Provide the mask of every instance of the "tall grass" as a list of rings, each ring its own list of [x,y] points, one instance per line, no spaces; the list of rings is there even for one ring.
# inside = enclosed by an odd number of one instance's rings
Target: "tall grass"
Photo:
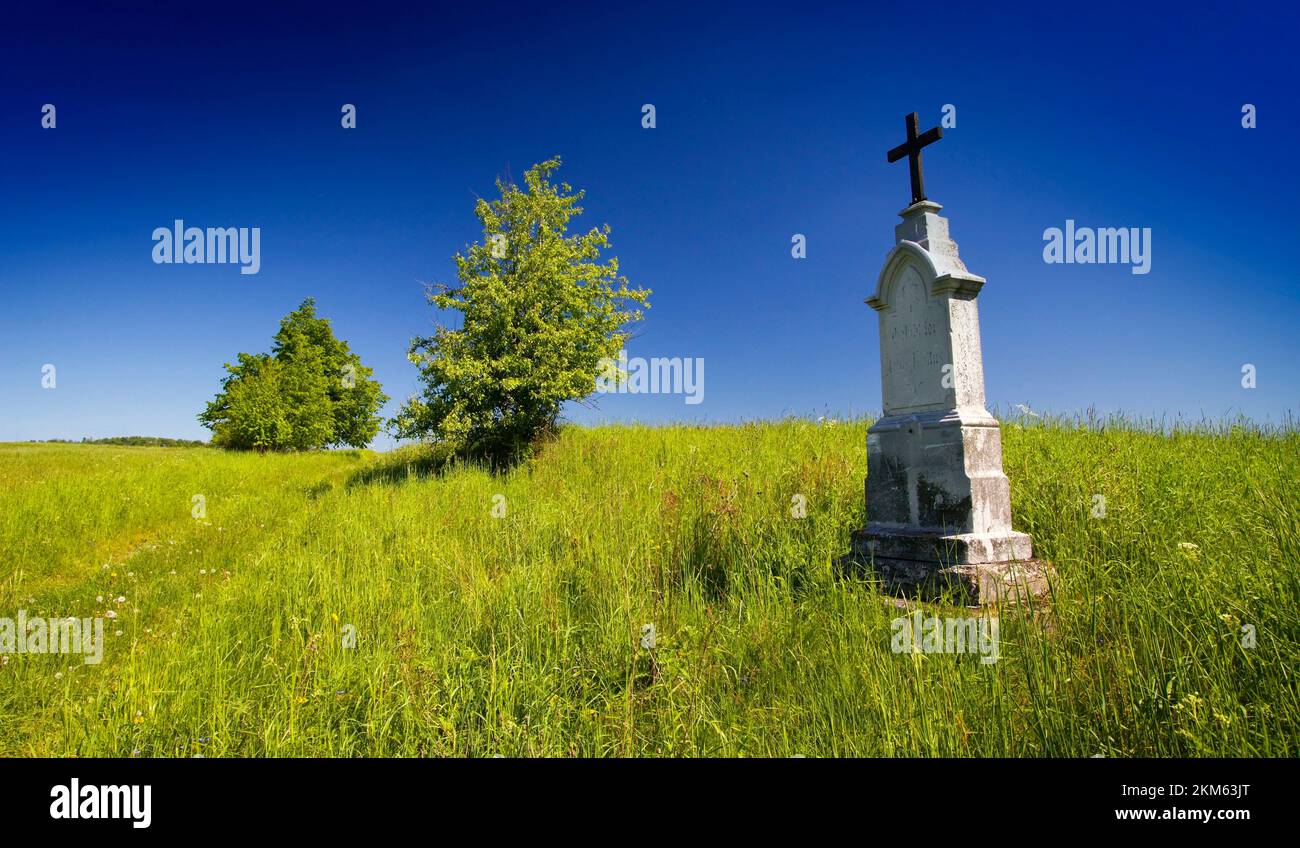
[[[92,616],[113,609],[103,663],[89,666],[75,656],[13,655],[0,669],[0,753],[13,755],[266,756],[582,755],[806,756],[1296,756],[1300,744],[1296,671],[1300,668],[1300,434],[1239,428],[1072,427],[1026,420],[1006,424],[1002,436],[1017,528],[1034,534],[1037,554],[1057,567],[1052,597],[1037,604],[999,609],[1000,659],[988,665],[971,655],[893,653],[891,620],[907,613],[864,580],[838,576],[833,564],[863,521],[864,421],[827,425],[791,420],[738,427],[569,427],[530,464],[501,476],[464,465],[433,474],[417,452],[247,456],[206,450],[0,445],[0,538],[12,569],[0,587],[0,615]],[[193,494],[206,495],[207,518],[191,517]],[[640,648],[640,628],[655,625],[655,649]],[[794,495],[807,498],[806,518],[790,514]]]

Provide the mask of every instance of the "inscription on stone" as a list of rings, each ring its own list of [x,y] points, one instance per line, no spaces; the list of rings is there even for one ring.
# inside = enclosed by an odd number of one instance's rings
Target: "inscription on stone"
[[[942,385],[946,327],[943,302],[929,297],[926,285],[915,268],[908,267],[892,289],[891,302],[882,314],[882,349],[883,399],[886,414],[943,407],[947,394]]]

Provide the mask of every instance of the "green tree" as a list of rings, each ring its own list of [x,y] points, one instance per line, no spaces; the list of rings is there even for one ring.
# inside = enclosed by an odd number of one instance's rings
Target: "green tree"
[[[314,300],[309,298],[282,320],[270,354],[239,354],[237,364],[225,366],[228,373],[217,396],[197,418],[213,432],[213,445],[235,449],[276,450],[304,450],[347,445],[363,448],[377,434],[381,420],[376,412],[388,398],[357,355],[351,352],[347,343],[335,337],[327,319],[317,317]]]
[[[289,419],[289,404],[283,395],[281,385],[284,366],[266,354],[251,355],[240,353],[237,366],[225,365],[230,374],[223,382],[223,390],[199,417],[200,422],[213,431],[212,443],[216,446],[238,449],[275,450],[291,448],[292,428]]]
[[[424,391],[406,403],[391,423],[395,436],[435,441],[500,465],[518,459],[540,435],[553,428],[563,403],[588,397],[593,391],[602,358],[614,359],[628,337],[627,328],[641,318],[650,290],[629,288],[615,256],[601,262],[601,251],[609,246],[609,225],[566,236],[570,220],[584,211],[578,204],[584,195],[566,183],[551,184],[551,175],[562,163],[555,157],[527,170],[523,187],[498,179],[499,200],[479,200],[474,211],[483,228],[483,239],[455,256],[458,283],[432,285],[427,299],[436,307],[461,312],[460,328],[437,327],[433,336],[412,339],[408,357],[419,369]]]

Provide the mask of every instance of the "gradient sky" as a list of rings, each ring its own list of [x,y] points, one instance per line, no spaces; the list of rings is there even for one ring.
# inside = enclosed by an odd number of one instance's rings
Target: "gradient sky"
[[[1300,295],[1293,257],[1297,235],[1295,6],[1255,4],[1140,12],[1137,4],[1036,4],[1029,8],[897,3],[863,5],[557,4],[524,9],[484,4],[383,12],[381,5],[214,7],[200,15],[174,4],[150,13],[67,5],[9,11],[0,33],[0,440],[148,435],[207,438],[196,418],[238,351],[265,351],[281,317],[311,295],[396,403],[419,388],[405,348],[437,319],[422,283],[453,278],[452,255],[480,236],[471,206],[500,176],[559,153],[563,178],[588,192],[582,227],[608,222],[624,273],[655,293],[629,355],[704,358],[705,402],[688,406],[680,396],[601,396],[598,410],[573,409],[571,420],[730,421],[778,416],[875,413],[881,405],[876,316],[866,304],[908,194],[906,163],[886,164],[885,151],[903,140],[903,115],[919,111],[923,129],[939,124],[944,103],[957,106],[957,126],[925,154],[928,195],[942,205],[969,269],[989,279],[979,298],[989,405],[1068,413],[1084,409],[1277,421],[1300,406]],[[179,218],[191,225],[261,227],[261,273],[245,277],[232,265],[154,265],[150,232]],[[1135,277],[1126,265],[1045,265],[1042,232],[1070,218],[1082,226],[1151,227],[1152,273]],[[40,128],[41,104],[57,105],[58,129]],[[358,128],[340,128],[341,104],[357,104]],[[1258,106],[1258,129],[1241,128],[1243,103]],[[807,259],[790,257],[792,234],[807,236]],[[43,364],[57,365],[57,389],[41,389]],[[1241,388],[1242,364],[1256,365],[1258,388]],[[657,128],[641,128],[643,103],[657,106]]]

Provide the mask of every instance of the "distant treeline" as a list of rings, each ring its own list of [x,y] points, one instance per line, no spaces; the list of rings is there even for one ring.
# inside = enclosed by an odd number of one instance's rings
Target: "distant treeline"
[[[207,442],[199,440],[189,440],[158,437],[126,436],[95,439],[83,438],[79,441],[67,439],[33,440],[49,443],[131,446],[166,447],[200,447],[207,446]]]

